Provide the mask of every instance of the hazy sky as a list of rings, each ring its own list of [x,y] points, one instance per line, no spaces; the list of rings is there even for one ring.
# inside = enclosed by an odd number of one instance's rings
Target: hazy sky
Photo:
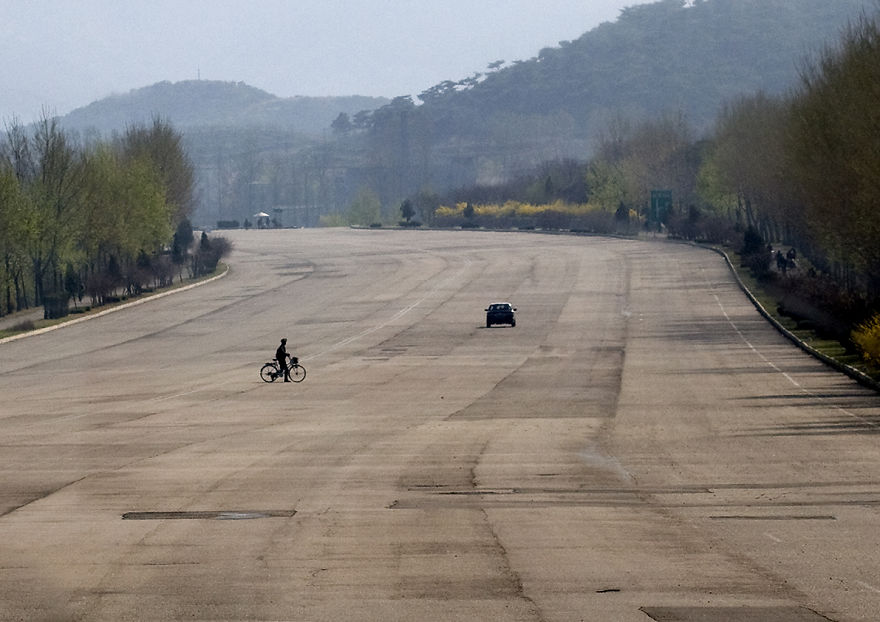
[[[622,8],[652,0],[341,0],[0,0],[0,128],[14,116],[27,123],[38,117],[44,107],[54,114],[64,114],[98,99],[165,80],[203,79],[244,82],[279,96],[334,95],[413,96],[444,80],[458,80],[484,70],[492,60],[528,60],[544,48],[575,38],[603,22],[615,20]]]

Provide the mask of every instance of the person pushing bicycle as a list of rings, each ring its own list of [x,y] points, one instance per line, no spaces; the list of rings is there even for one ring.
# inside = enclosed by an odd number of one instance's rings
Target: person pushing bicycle
[[[284,375],[284,382],[291,382],[290,375],[290,368],[288,364],[288,359],[291,358],[286,349],[287,338],[282,338],[279,347],[276,349],[275,358],[278,362],[280,368]]]
[[[304,380],[306,376],[306,369],[300,362],[297,356],[288,354],[286,345],[287,339],[283,337],[280,344],[276,350],[274,358],[263,365],[260,369],[260,378],[267,383],[272,383],[279,379],[283,378],[285,382],[291,382],[298,383]]]

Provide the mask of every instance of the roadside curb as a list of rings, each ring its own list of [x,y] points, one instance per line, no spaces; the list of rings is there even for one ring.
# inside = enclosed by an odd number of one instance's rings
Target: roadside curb
[[[210,278],[175,289],[136,299],[93,314],[73,319],[50,326],[0,339],[0,345],[21,339],[42,334],[87,321],[155,300],[202,286],[224,277],[229,273],[229,267],[227,264],[225,270],[221,273]]]
[[[861,371],[849,365],[843,363],[815,349],[782,325],[773,315],[768,312],[752,293],[740,277],[726,252],[714,246],[698,245],[703,248],[713,251],[722,256],[727,264],[740,289],[742,290],[759,312],[775,329],[801,349],[837,371],[847,375],[862,385],[880,393],[880,383]]]

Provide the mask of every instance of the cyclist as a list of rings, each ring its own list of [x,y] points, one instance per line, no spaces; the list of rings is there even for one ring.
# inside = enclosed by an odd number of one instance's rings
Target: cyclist
[[[284,382],[291,382],[290,375],[290,369],[288,363],[289,354],[287,352],[286,347],[287,339],[282,337],[279,347],[276,349],[275,358],[278,361],[280,369],[284,372]]]

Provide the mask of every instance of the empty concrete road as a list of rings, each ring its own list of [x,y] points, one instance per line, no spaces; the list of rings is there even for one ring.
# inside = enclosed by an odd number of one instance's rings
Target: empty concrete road
[[[229,232],[236,246],[228,276],[210,284],[41,335],[0,344],[0,620],[580,620],[648,622],[654,620],[876,621],[880,605],[880,398],[798,351],[759,317],[716,254],[690,246],[588,237],[476,232],[286,230]],[[257,372],[284,336],[309,372],[303,384],[262,383]],[[485,327],[484,308],[492,301],[511,301],[518,309],[516,326]]]

